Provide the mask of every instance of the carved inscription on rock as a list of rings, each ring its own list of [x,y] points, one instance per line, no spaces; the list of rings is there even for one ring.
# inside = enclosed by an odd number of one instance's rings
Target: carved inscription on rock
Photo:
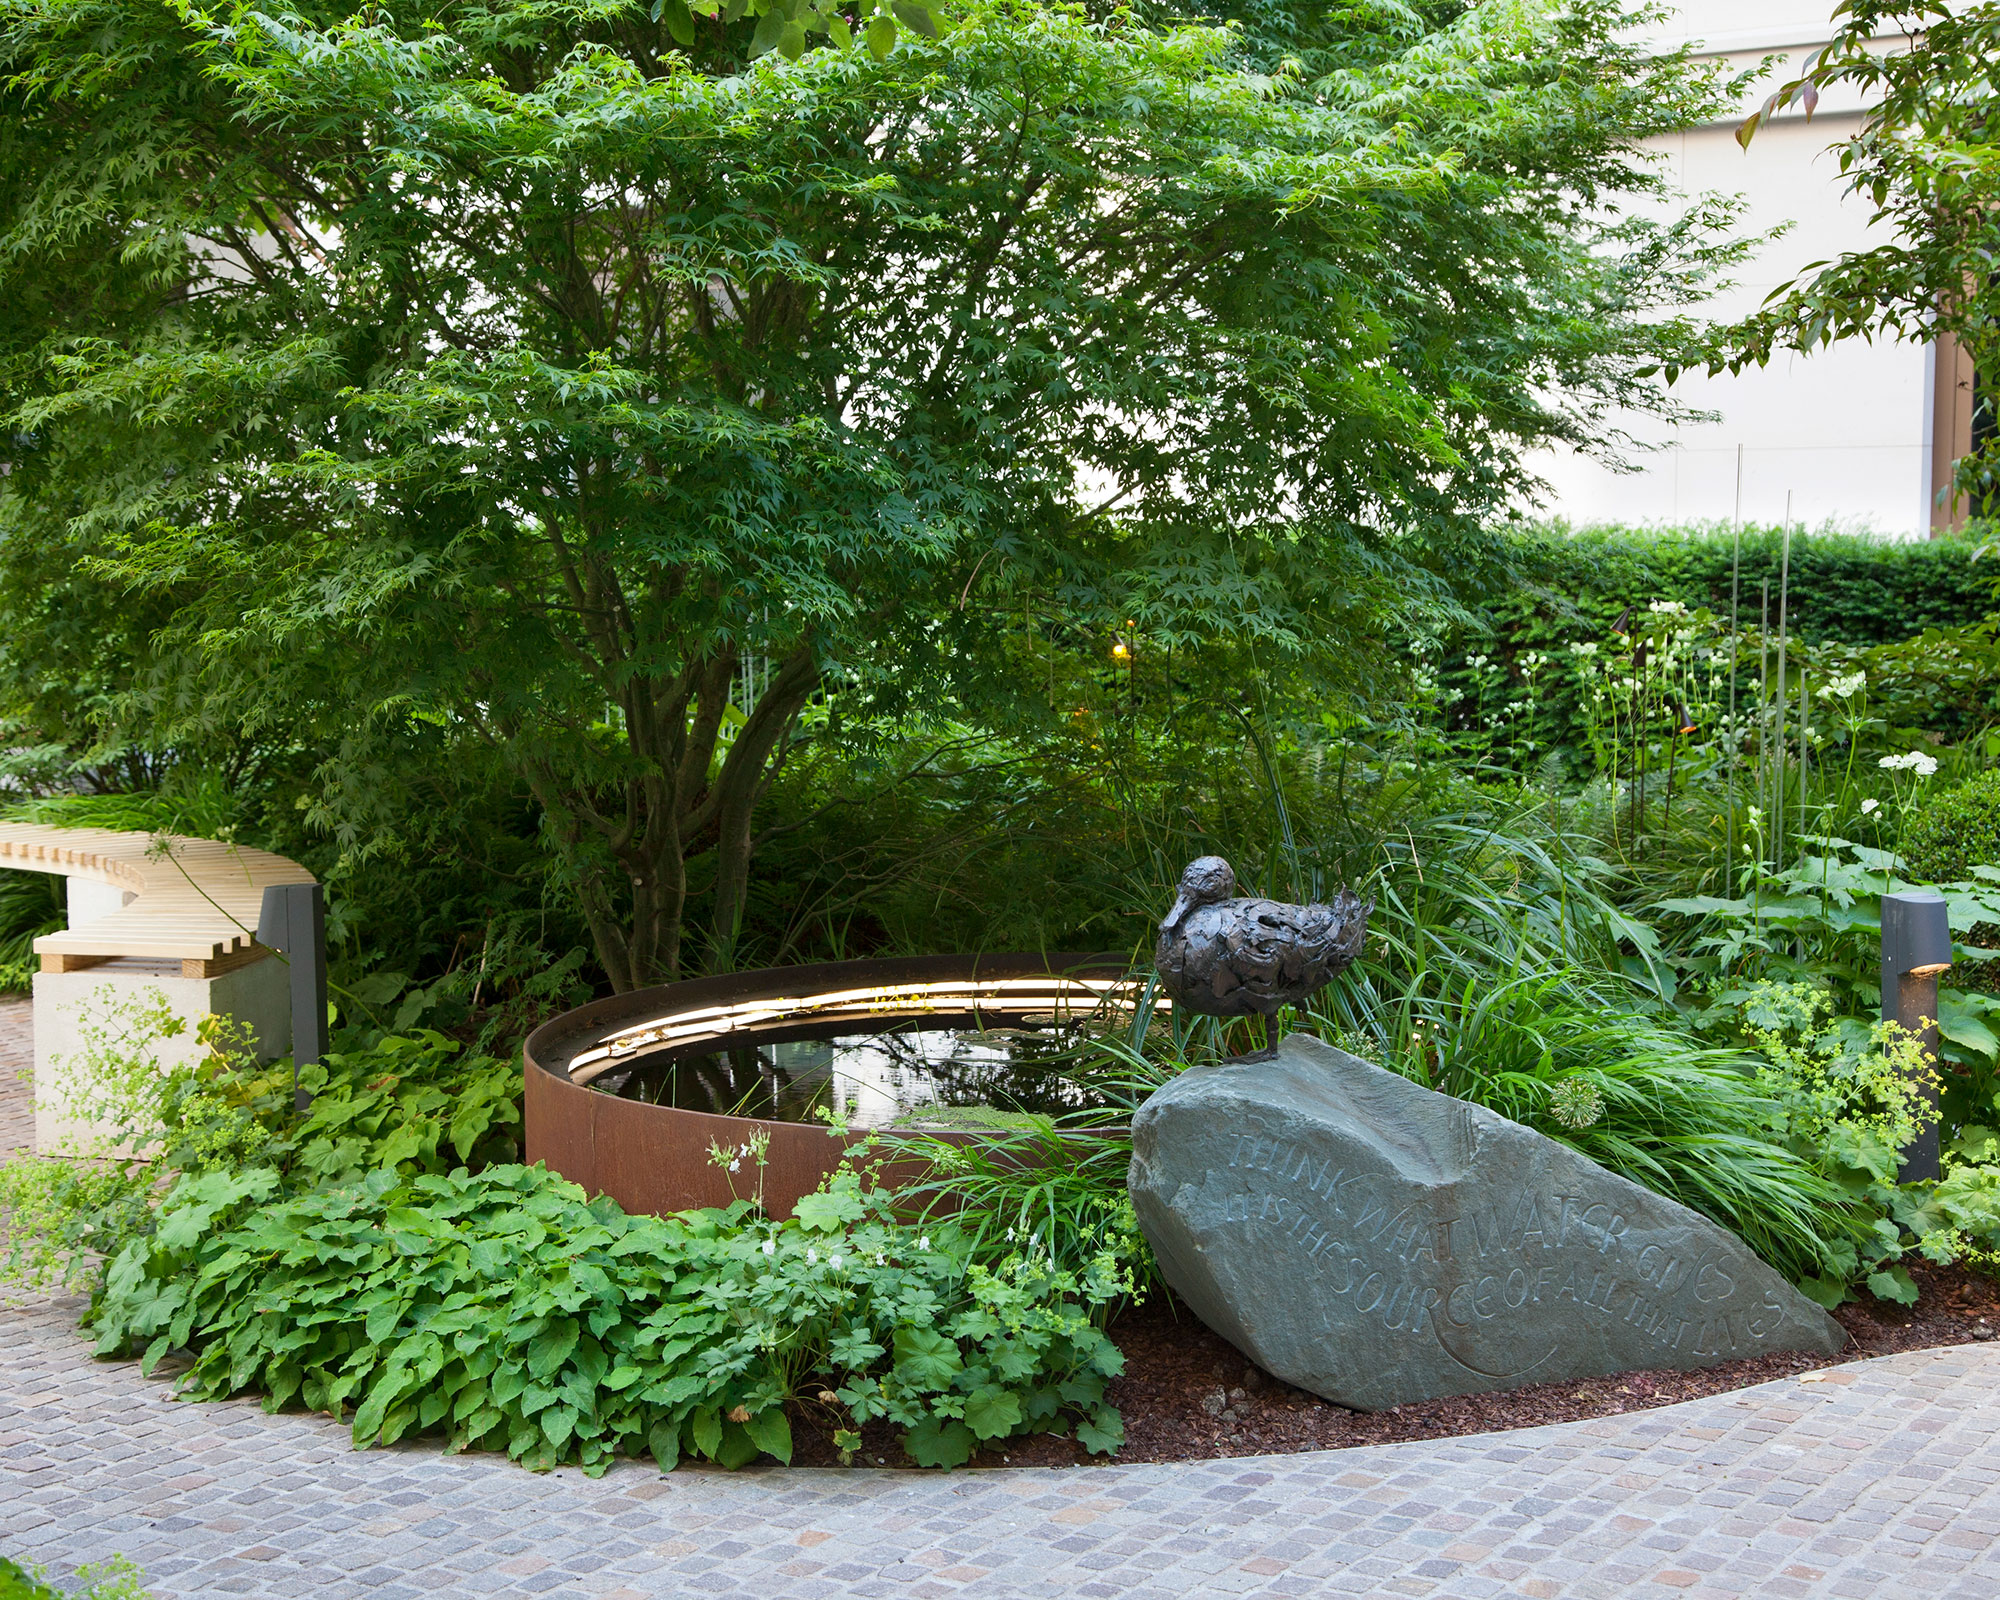
[[[1430,1397],[1651,1367],[1694,1367],[1780,1348],[1838,1350],[1845,1333],[1732,1236],[1691,1211],[1626,1181],[1528,1128],[1432,1092],[1311,1040],[1292,1038],[1272,1061],[1191,1071],[1154,1096],[1135,1119],[1134,1204],[1170,1282],[1206,1321],[1270,1372],[1342,1403],[1368,1410]]]

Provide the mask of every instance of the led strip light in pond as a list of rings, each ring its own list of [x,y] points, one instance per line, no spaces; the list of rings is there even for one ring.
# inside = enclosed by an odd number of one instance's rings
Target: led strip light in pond
[[[570,1062],[569,1077],[581,1084],[638,1054],[796,1024],[804,1020],[855,1021],[920,1016],[931,1013],[990,1010],[1012,1014],[1086,1014],[1123,992],[1136,999],[1137,983],[1126,977],[1094,979],[1047,976],[891,984],[694,1008],[621,1029],[596,1048],[580,1053]],[[1161,1012],[1172,1008],[1164,996],[1154,1002]]]

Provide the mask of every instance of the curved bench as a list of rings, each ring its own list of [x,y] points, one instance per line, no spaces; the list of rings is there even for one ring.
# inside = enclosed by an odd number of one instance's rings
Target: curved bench
[[[260,959],[269,953],[254,941],[264,887],[275,884],[311,884],[313,874],[285,857],[218,841],[179,835],[64,828],[38,824],[0,823],[0,866],[62,874],[69,880],[70,928],[35,939],[34,947],[45,973],[70,972],[120,959],[180,961],[185,978],[210,978]]]
[[[60,1081],[67,1062],[85,1052],[92,1011],[157,993],[189,1026],[177,1037],[155,1041],[151,1053],[163,1066],[193,1059],[203,1053],[194,1025],[210,1012],[231,1015],[248,1029],[258,1054],[268,1060],[292,1048],[288,972],[255,937],[266,886],[315,882],[305,867],[269,852],[189,836],[0,822],[0,867],[60,874],[67,879],[69,928],[34,940],[41,969],[34,979],[36,1149],[89,1153],[90,1116],[75,1100],[79,1084]]]

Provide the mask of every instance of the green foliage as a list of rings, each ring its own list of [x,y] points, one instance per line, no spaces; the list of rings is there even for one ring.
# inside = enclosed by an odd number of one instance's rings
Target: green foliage
[[[956,701],[1005,726],[1068,715],[1027,688],[1043,656],[1096,664],[1119,628],[1210,684],[1258,671],[1328,698],[1387,659],[1345,647],[1485,548],[1480,525],[1526,486],[1525,452],[1552,441],[1596,448],[1610,407],[1676,408],[1645,373],[1696,348],[1679,311],[1733,255],[1721,205],[1634,206],[1664,184],[1639,143],[1729,103],[1718,69],[1627,42],[1619,4],[1358,9],[1317,20],[1298,63],[1249,30],[986,0],[957,9],[939,37],[795,54],[822,11],[795,3],[693,22],[675,6],[492,4],[137,9],[108,0],[17,0],[0,21],[0,422],[8,443],[0,558],[78,574],[164,612],[112,694],[154,747],[245,745],[312,752],[308,815],[359,847],[405,832],[438,774],[497,766],[530,801],[609,981],[620,988],[735,956],[765,785],[796,753],[809,706],[861,717]],[[38,612],[15,648],[73,655]]]
[[[241,803],[218,771],[193,770],[176,774],[177,781],[156,788],[99,792],[60,792],[24,799],[8,809],[10,819],[60,827],[93,828],[154,834],[178,834],[226,841],[233,840],[242,814]]]
[[[76,1570],[75,1585],[59,1591],[48,1584],[45,1570],[37,1566],[24,1567],[0,1556],[0,1600],[150,1600],[150,1592],[143,1587],[141,1570],[123,1556],[114,1555],[105,1562],[87,1563]]]
[[[2000,769],[1990,769],[1959,785],[1936,792],[1907,819],[1900,831],[1897,848],[1909,877],[1919,882],[1960,882],[1970,880],[1978,867],[2000,868]]]
[[[1739,993],[1736,1003],[1742,1033],[1763,1057],[1757,1080],[1771,1098],[1771,1137],[1840,1185],[1856,1204],[1849,1228],[1824,1238],[1825,1271],[1802,1280],[1804,1290],[1829,1308],[1850,1297],[1852,1285],[1862,1281],[1877,1298],[1913,1304],[1918,1292],[1899,1260],[1913,1248],[1934,1261],[1951,1261],[1963,1253],[1963,1242],[1942,1218],[1933,1192],[1897,1181],[1902,1149],[1913,1139],[1941,1079],[1919,1036],[1891,1022],[1866,1023],[1834,1015],[1832,997],[1818,984],[1762,982]]]
[[[408,1177],[516,1158],[521,1118],[518,1064],[479,1054],[432,1031],[379,1039],[368,1048],[336,1052],[301,1076],[317,1097],[303,1123],[292,1112],[291,1063],[256,1064],[232,1030],[210,1019],[201,1032],[209,1053],[196,1064],[162,1069],[158,1047],[185,1030],[158,993],[86,1012],[79,1029],[84,1048],[78,1057],[53,1063],[64,1096],[94,1131],[60,1160],[21,1151],[0,1167],[0,1278],[32,1285],[79,1285],[96,1280],[107,1256],[158,1227],[156,1203],[163,1181],[269,1172],[274,1193],[321,1187],[384,1169]]]
[[[1090,1318],[1117,1285],[1018,1257],[990,1271],[951,1224],[899,1225],[886,1195],[841,1174],[815,1205],[784,1224],[755,1220],[746,1204],[674,1217],[632,1216],[537,1167],[497,1166],[477,1175],[372,1173],[358,1184],[275,1201],[276,1175],[267,1170],[182,1177],[162,1206],[159,1229],[118,1253],[93,1314],[100,1355],[142,1350],[148,1368],[170,1349],[193,1350],[184,1392],[213,1399],[261,1388],[269,1410],[295,1402],[342,1417],[351,1404],[356,1445],[387,1444],[420,1431],[443,1431],[451,1448],[498,1448],[535,1469],[573,1460],[597,1474],[617,1455],[649,1451],[664,1469],[687,1454],[737,1468],[760,1456],[791,1457],[789,1403],[808,1395],[849,1434],[875,1418],[895,1424],[919,1464],[956,1466],[980,1443],[1075,1425],[1091,1449],[1111,1450],[1123,1433],[1103,1394],[1121,1359]]]
[[[1663,788],[1674,711],[1692,711],[1698,735],[1682,742],[1681,760],[1706,771],[1729,736],[1729,664],[1734,649],[1738,695],[1734,733],[1740,749],[1754,748],[1762,694],[1773,691],[1784,540],[1779,528],[1747,528],[1742,538],[1736,637],[1730,635],[1734,530],[1722,528],[1643,530],[1557,527],[1511,534],[1508,552],[1520,582],[1482,586],[1469,624],[1418,645],[1437,655],[1431,667],[1440,721],[1454,749],[1524,770],[1552,750],[1563,752],[1566,778],[1605,772],[1612,753],[1604,736],[1629,713],[1634,647],[1646,644],[1646,664],[1638,672],[1652,695],[1645,736],[1655,745],[1651,789]],[[1975,544],[1963,540],[1893,541],[1823,530],[1791,538],[1786,616],[1790,692],[1804,671],[1816,691],[1859,673],[1870,702],[1868,736],[1915,728],[1961,738],[1980,731],[2000,715],[1990,580]],[[1817,696],[1810,717],[1837,762],[1852,742],[1836,706]],[[1768,618],[1760,594],[1770,584]]]
[[[62,930],[66,925],[66,881],[58,874],[13,870],[0,872],[0,989],[28,991],[40,963],[33,950],[33,941],[42,934]]]
[[[963,1231],[972,1259],[993,1264],[1016,1258],[1047,1262],[1052,1271],[1093,1274],[1117,1290],[1095,1308],[1106,1318],[1126,1303],[1137,1303],[1161,1286],[1152,1252],[1140,1231],[1125,1183],[1131,1157],[1129,1118],[1143,1097],[1172,1073],[1115,1040],[1103,1040],[1073,1052],[1065,1074],[1106,1101],[1103,1108],[1056,1117],[1022,1115],[1017,1125],[986,1128],[977,1141],[958,1141],[894,1129],[874,1141],[884,1154],[921,1165],[923,1176],[898,1184],[897,1204],[925,1218],[952,1219]]]

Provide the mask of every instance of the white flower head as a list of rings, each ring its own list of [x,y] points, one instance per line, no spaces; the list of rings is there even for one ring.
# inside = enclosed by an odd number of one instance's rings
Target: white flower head
[[[727,1171],[732,1174],[736,1172],[740,1169],[741,1161],[740,1157],[731,1160],[728,1165]]]
[[[1863,800],[1860,809],[1862,815],[1869,815],[1879,809],[1879,801],[1872,797]]]
[[[828,1264],[833,1271],[839,1272],[844,1265],[845,1258],[837,1253],[829,1257]]]
[[[762,1243],[760,1247],[766,1257],[774,1256],[777,1248],[775,1240],[767,1238]]]
[[[809,1247],[806,1253],[806,1260],[809,1265],[817,1265],[819,1258],[817,1250],[813,1247]]]
[[[886,1257],[882,1254],[878,1253],[874,1258],[875,1265],[879,1268],[886,1266]]]
[[[1568,647],[1570,652],[1577,657],[1586,658],[1594,656],[1598,653],[1599,645],[1595,642],[1572,642]]]
[[[1913,765],[1918,776],[1926,778],[1936,773],[1938,766],[1937,760],[1929,755],[1913,753],[1915,757]]]
[[[920,1238],[918,1249],[927,1252],[932,1249],[930,1236],[926,1235]]]
[[[1648,603],[1648,612],[1657,615],[1671,615],[1676,616],[1685,614],[1687,609],[1686,604],[1682,602],[1669,600],[1657,600]]]
[[[1935,758],[1921,751],[1914,750],[1904,754],[1880,757],[1878,766],[1891,770],[1912,770],[1920,777],[1928,777],[1936,772],[1938,763]]]

